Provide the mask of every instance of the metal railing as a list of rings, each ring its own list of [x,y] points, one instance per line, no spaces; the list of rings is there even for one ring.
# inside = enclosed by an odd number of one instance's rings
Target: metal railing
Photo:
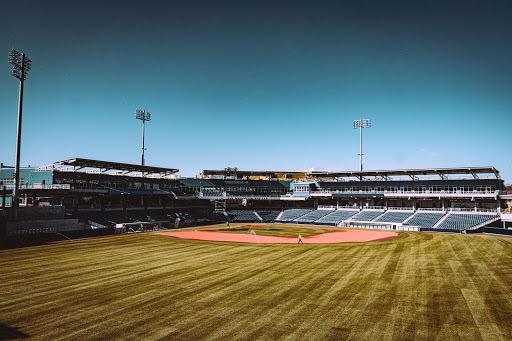
[[[369,191],[357,190],[336,190],[320,189],[317,191],[312,191],[309,193],[330,193],[353,194],[388,194],[386,193],[395,194],[431,194],[435,195],[454,194],[500,194],[500,191],[464,191],[460,190],[452,191],[433,191],[429,190],[419,191],[389,190],[379,191],[373,190]],[[512,194],[512,191],[502,191],[502,194]]]
[[[46,185],[40,184],[22,184],[24,185],[19,185],[19,189],[69,189],[71,188],[70,184],[50,184]],[[12,190],[14,189],[14,185],[5,185],[6,190]]]

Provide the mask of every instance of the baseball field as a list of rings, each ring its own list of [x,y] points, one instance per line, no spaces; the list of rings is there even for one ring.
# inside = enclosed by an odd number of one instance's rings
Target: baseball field
[[[330,233],[330,229],[273,225],[263,230],[236,227],[231,233],[252,234],[255,241],[244,243],[177,238],[157,232],[112,236],[0,251],[0,339],[75,340],[119,339],[128,340],[440,340],[455,339],[478,340],[512,340],[512,238],[486,235],[465,235],[417,232],[400,232],[397,238],[360,242],[310,244],[307,239],[320,233]],[[255,237],[266,234],[294,238],[299,232],[305,237],[304,244],[259,243]]]

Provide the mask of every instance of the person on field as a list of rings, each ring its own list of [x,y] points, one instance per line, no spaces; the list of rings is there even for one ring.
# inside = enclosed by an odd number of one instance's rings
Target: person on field
[[[303,240],[301,234],[299,234],[299,235],[298,239],[299,237],[298,244],[300,243],[303,244]]]

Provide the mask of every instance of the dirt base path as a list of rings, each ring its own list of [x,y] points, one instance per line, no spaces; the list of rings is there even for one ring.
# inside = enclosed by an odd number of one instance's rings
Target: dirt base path
[[[289,244],[298,242],[298,237],[288,237],[270,236],[250,234],[226,233],[208,230],[185,231],[164,233],[162,235],[185,239],[213,241],[228,242],[255,243],[266,243]],[[398,236],[397,232],[383,231],[347,230],[337,230],[335,231],[302,238],[305,244],[320,244],[335,243],[358,242],[364,242],[394,238]]]

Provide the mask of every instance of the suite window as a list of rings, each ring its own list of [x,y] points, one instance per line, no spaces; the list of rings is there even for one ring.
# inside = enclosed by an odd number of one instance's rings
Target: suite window
[[[454,193],[457,191],[457,187],[456,186],[448,185],[443,188],[445,188],[445,192]]]

